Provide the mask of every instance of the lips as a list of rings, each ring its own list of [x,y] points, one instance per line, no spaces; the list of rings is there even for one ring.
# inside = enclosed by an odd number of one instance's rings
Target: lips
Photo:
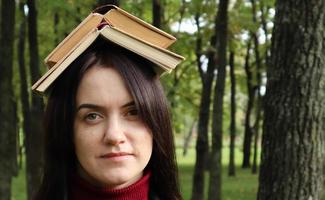
[[[117,152],[115,153],[108,153],[101,156],[99,157],[104,158],[116,158],[121,157],[133,155],[131,153],[123,152]]]

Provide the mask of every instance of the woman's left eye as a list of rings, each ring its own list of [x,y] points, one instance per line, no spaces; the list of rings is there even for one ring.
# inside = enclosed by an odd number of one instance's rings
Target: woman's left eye
[[[129,109],[126,114],[126,116],[138,116],[138,110],[135,108],[131,108],[133,109]]]

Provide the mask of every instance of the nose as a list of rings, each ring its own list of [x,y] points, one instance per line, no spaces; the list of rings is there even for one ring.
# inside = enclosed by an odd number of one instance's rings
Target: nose
[[[123,127],[121,125],[120,119],[116,116],[112,116],[107,119],[107,124],[104,136],[104,141],[106,144],[113,145],[117,145],[125,142],[125,136]]]

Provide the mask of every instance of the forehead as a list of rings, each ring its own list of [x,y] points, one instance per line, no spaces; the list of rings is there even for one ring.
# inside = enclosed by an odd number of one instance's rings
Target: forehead
[[[117,71],[117,70],[112,67],[99,65],[95,65],[86,71],[82,79],[81,80],[77,90],[76,101],[77,105],[84,103],[94,103],[102,105],[106,104],[119,103],[125,103],[125,101],[133,100],[131,96],[124,81],[121,76]]]

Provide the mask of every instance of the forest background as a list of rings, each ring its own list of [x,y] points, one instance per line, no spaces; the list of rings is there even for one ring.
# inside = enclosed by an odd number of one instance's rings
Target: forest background
[[[118,5],[125,10],[174,35],[179,40],[170,48],[187,59],[169,75],[163,76],[162,80],[170,105],[176,142],[182,193],[185,199],[201,200],[206,199],[264,199],[302,199],[324,199],[325,152],[324,148],[325,90],[325,50],[323,45],[325,36],[325,0],[302,1],[286,0],[281,1],[267,0],[118,0],[113,1],[101,0],[1,0],[0,7],[0,149],[0,200],[19,199],[30,199],[40,181],[42,138],[41,124],[45,101],[30,91],[31,85],[47,70],[42,61],[57,44],[97,6],[109,3]]]

